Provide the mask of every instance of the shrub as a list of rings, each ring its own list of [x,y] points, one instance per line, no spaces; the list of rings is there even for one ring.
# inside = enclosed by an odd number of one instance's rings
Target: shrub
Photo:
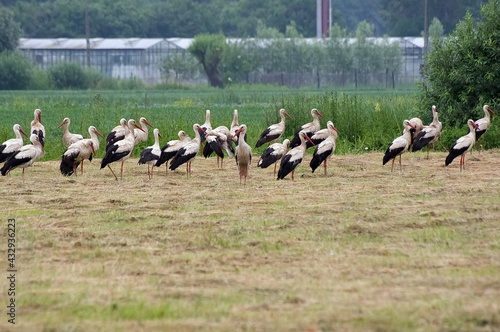
[[[23,90],[27,88],[29,84],[31,76],[31,65],[28,59],[19,53],[17,52],[3,51],[5,52],[0,53],[0,90]]]
[[[60,89],[88,89],[90,85],[90,80],[84,68],[76,63],[71,63],[63,62],[51,67],[48,71],[50,76],[54,84],[55,88]]]

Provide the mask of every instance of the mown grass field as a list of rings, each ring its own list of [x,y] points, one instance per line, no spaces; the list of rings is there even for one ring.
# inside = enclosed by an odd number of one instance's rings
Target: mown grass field
[[[439,331],[495,331],[500,329],[500,225],[499,184],[500,150],[489,149],[467,156],[466,172],[459,172],[458,159],[444,168],[445,153],[437,149],[427,161],[425,152],[403,154],[403,174],[382,165],[383,150],[400,133],[401,121],[418,111],[413,93],[369,92],[365,94],[297,91],[239,93],[200,91],[197,96],[192,92],[146,92],[94,92],[0,93],[0,111],[6,120],[0,124],[1,139],[11,138],[13,122],[28,128],[35,108],[40,108],[47,133],[46,157],[26,170],[26,183],[22,185],[20,169],[0,178],[2,203],[0,214],[5,223],[0,242],[7,266],[6,225],[8,218],[16,218],[17,260],[16,327],[8,323],[6,314],[0,321],[0,331]],[[249,125],[249,143],[253,146],[263,128],[278,120],[277,110],[284,106],[295,119],[287,123],[287,136],[291,136],[298,125],[310,121],[310,108],[317,107],[325,116],[321,127],[331,118],[340,130],[336,155],[330,161],[326,178],[321,167],[311,175],[309,153],[296,172],[296,180],[275,181],[272,168],[263,170],[256,167],[260,149],[255,150],[248,186],[240,186],[234,159],[226,159],[224,170],[217,169],[215,158],[194,160],[192,177],[187,179],[184,166],[166,175],[164,166],[148,181],[146,165],[138,166],[136,156],[125,163],[124,179],[117,183],[108,169],[99,170],[102,148],[91,165],[87,161],[84,175],[68,178],[59,173],[62,129],[55,129],[66,115],[72,117],[71,131],[86,134],[86,127],[93,124],[105,135],[122,118],[146,116],[165,136],[161,143],[175,138],[179,129],[191,132],[193,122],[204,123],[205,108],[212,110],[212,125],[230,125],[234,108],[240,109],[240,122]],[[445,145],[467,132],[462,127],[442,132]],[[489,148],[498,132],[493,118],[492,128],[485,135],[484,147]],[[2,276],[0,305],[7,305],[7,280]]]
[[[309,155],[299,168],[294,182],[288,177],[280,182],[273,179],[273,169],[257,169],[255,157],[247,186],[240,186],[234,160],[227,161],[224,170],[217,169],[215,158],[197,158],[193,163],[193,176],[187,179],[184,168],[166,175],[163,167],[151,181],[147,180],[146,167],[137,165],[137,158],[126,162],[124,180],[116,182],[108,169],[99,170],[98,161],[88,165],[83,176],[68,178],[59,175],[57,161],[37,163],[26,172],[26,184],[22,185],[19,169],[1,181],[2,219],[15,218],[17,223],[18,313],[16,327],[10,326],[5,315],[0,322],[1,331],[430,331],[494,331],[500,329],[500,233],[499,178],[495,171],[500,165],[500,150],[491,150],[467,156],[467,171],[459,173],[458,161],[444,168],[444,152],[434,152],[428,161],[424,153],[404,154],[402,175],[381,165],[382,153],[333,156],[326,179],[320,171],[311,175],[308,167]]]

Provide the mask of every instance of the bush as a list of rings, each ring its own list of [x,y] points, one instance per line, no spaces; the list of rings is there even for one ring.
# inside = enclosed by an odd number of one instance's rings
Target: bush
[[[458,24],[455,31],[444,41],[433,40],[434,48],[427,56],[424,71],[428,81],[428,85],[422,85],[422,93],[423,109],[428,110],[433,104],[437,106],[441,119],[453,125],[465,123],[469,118],[474,119],[482,115],[481,109],[484,103],[494,107],[499,102],[500,90],[500,39],[500,22],[497,18],[500,14],[500,3],[496,1],[490,1],[481,8],[482,19],[476,24],[470,14],[466,15],[465,19]]]
[[[18,52],[5,51],[5,52],[0,53],[0,90],[26,90],[30,82],[31,74],[31,65],[28,59]]]
[[[54,88],[51,78],[48,73],[47,71],[39,69],[38,67],[33,67],[32,73],[31,74],[31,78],[28,87],[29,90],[49,90]]]
[[[91,81],[84,68],[76,63],[72,63],[62,62],[48,69],[48,71],[56,89],[89,89]]]

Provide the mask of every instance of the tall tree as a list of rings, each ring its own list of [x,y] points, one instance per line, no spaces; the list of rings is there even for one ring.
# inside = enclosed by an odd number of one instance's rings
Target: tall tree
[[[496,0],[491,0],[481,8],[481,19],[476,23],[471,14],[467,14],[464,20],[459,23],[453,33],[445,40],[441,42],[437,41],[434,45],[434,49],[428,54],[425,67],[425,74],[428,79],[428,84],[422,86],[422,97],[426,108],[433,104],[437,106],[444,119],[453,124],[461,124],[466,122],[468,118],[475,117],[475,110],[481,108],[483,103],[487,103],[491,106],[500,102],[500,87],[498,83],[500,79],[500,22],[498,18],[500,14],[500,2]]]
[[[22,35],[22,31],[18,24],[14,21],[14,16],[11,10],[0,6],[0,53],[4,51],[12,50],[16,49],[19,43],[19,39]]]
[[[193,42],[188,49],[191,54],[197,58],[202,65],[209,80],[211,86],[215,87],[224,88],[224,84],[221,72],[219,68],[224,51],[227,46],[225,36],[222,34],[213,35],[207,34],[203,34],[195,36],[195,37]]]

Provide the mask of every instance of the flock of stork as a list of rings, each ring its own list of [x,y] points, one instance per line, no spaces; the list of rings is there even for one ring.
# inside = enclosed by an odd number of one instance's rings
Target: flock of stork
[[[241,182],[243,177],[245,186],[251,163],[252,150],[246,141],[247,125],[238,123],[238,112],[235,108],[231,127],[221,126],[212,129],[210,118],[210,110],[206,110],[206,120],[203,125],[193,124],[195,138],[191,139],[184,131],[178,131],[179,140],[172,140],[160,148],[159,140],[161,136],[158,129],[154,128],[154,144],[146,148],[141,152],[139,164],[148,164],[148,178],[153,178],[153,168],[165,164],[167,169],[174,170],[185,163],[187,175],[191,175],[191,164],[201,149],[205,159],[215,152],[218,167],[223,167],[224,151],[231,157],[235,156]],[[277,179],[282,179],[290,173],[293,181],[295,168],[302,162],[305,151],[312,146],[316,146],[310,165],[313,173],[323,162],[325,176],[327,172],[327,161],[335,151],[338,132],[332,121],[327,121],[327,128],[321,130],[318,116],[325,117],[316,109],[311,110],[313,121],[303,125],[297,130],[292,140],[284,139],[282,143],[278,143],[285,130],[285,117],[292,117],[282,108],[279,112],[281,121],[266,128],[260,136],[255,146],[257,148],[267,143],[267,147],[263,152],[256,167],[266,168],[274,164],[274,175],[276,175],[277,162],[281,160]],[[7,140],[0,145],[0,163],[5,162],[0,171],[3,176],[18,167],[23,169],[22,177],[24,183],[24,169],[45,155],[45,129],[41,122],[41,110],[36,108],[31,126],[30,145],[23,145],[22,133],[27,136],[18,123],[13,128],[16,138]],[[416,152],[427,145],[427,159],[429,155],[429,147],[440,140],[442,125],[438,118],[436,107],[432,105],[433,121],[426,127],[419,118],[413,118],[403,122],[404,129],[401,136],[393,140],[383,158],[383,166],[392,159],[392,173],[395,160],[398,155],[401,173],[401,155],[409,149]],[[120,125],[112,129],[106,138],[106,153],[101,162],[101,169],[107,166],[118,181],[118,178],[109,165],[115,162],[121,162],[121,176],[122,178],[124,162],[132,155],[135,146],[148,138],[148,126],[153,127],[143,116],[138,125],[134,119],[121,119]],[[60,168],[62,174],[68,176],[75,174],[79,164],[83,175],[83,161],[87,159],[91,161],[92,157],[99,148],[99,136],[104,137],[93,125],[88,128],[90,139],[85,139],[82,135],[69,132],[70,119],[66,117],[58,127],[64,126],[63,143],[67,148],[62,157]],[[479,140],[479,150],[481,137],[490,127],[490,113],[495,114],[488,105],[483,105],[485,117],[475,121],[468,119],[469,133],[459,138],[451,148],[445,162],[446,167],[457,157],[461,155],[460,170],[465,169],[465,155],[473,146],[476,140]]]

